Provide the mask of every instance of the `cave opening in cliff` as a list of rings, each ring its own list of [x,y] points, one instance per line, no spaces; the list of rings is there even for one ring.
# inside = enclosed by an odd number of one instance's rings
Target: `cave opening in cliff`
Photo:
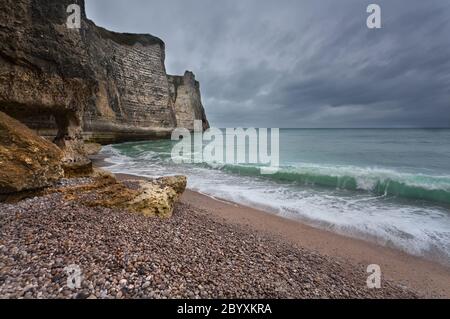
[[[90,162],[84,155],[84,143],[81,128],[81,120],[78,114],[70,110],[63,110],[53,114],[54,121],[56,125],[56,133],[52,141],[62,150],[64,155],[63,162],[72,165],[72,164],[79,165],[85,165]]]
[[[44,108],[39,108],[15,104],[8,107],[2,107],[5,111],[5,113],[21,122],[41,136],[57,145],[64,153],[63,161],[69,164],[83,164],[87,161],[83,154],[83,140],[81,132],[81,121],[76,112],[66,109],[56,110],[47,110]]]
[[[34,131],[39,135],[44,138],[53,142],[55,142],[57,136],[61,136],[63,134],[61,132],[67,131],[63,124],[61,124],[61,120],[59,126],[56,119],[57,116],[60,120],[61,119],[61,115],[56,116],[53,112],[46,112],[45,110],[41,110],[38,112],[34,112],[28,108],[16,108],[13,112],[7,109],[5,113],[21,122]]]
[[[0,104],[0,108],[8,115],[14,118],[24,124],[29,128],[36,132],[39,135],[47,139],[52,141],[57,134],[58,128],[56,122],[55,117],[53,113],[37,107],[16,103],[8,103],[8,105]]]
[[[79,122],[74,115],[68,114],[64,112],[54,114],[53,116],[56,127],[56,134],[54,137],[53,142],[61,148],[65,148],[65,141],[70,141],[75,133],[75,127],[79,126]]]

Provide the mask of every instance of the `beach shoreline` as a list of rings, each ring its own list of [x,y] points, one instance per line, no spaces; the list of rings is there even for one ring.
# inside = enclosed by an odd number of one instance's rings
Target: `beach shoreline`
[[[2,224],[0,282],[0,298],[128,299],[137,298],[186,298],[190,299],[209,298],[217,299],[236,298],[242,299],[291,298],[299,299],[320,298],[390,298],[448,298],[449,270],[433,263],[372,244],[313,228],[304,224],[240,205],[186,190],[174,207],[172,216],[166,218],[150,217],[118,207],[91,206],[83,199],[64,192],[46,192],[12,203],[0,203],[0,219]],[[74,189],[94,185],[96,176],[60,180],[59,185]],[[381,266],[381,288],[368,287],[367,265],[377,263]],[[80,285],[72,288],[67,282],[68,276],[66,268],[74,266],[81,271]],[[115,174],[118,181],[148,179],[137,175]],[[89,196],[95,199],[103,192],[102,188],[93,188]],[[133,183],[123,182],[131,188]]]
[[[199,210],[207,212],[208,216],[225,223],[247,227],[252,231],[273,237],[282,241],[341,261],[358,267],[364,272],[368,265],[376,264],[380,266],[383,278],[394,282],[419,292],[428,298],[450,298],[450,268],[441,264],[393,248],[387,247],[371,242],[346,236],[311,226],[299,221],[278,216],[274,214],[225,200],[219,199],[187,189],[181,198],[181,202],[189,205]],[[146,177],[127,174],[116,174],[117,178],[122,180],[129,179],[146,179]],[[108,163],[102,159],[96,161],[96,165],[101,165],[106,170]]]
[[[342,235],[310,226],[299,221],[283,218],[267,212],[217,199],[187,189],[181,199],[183,203],[188,203],[194,207],[205,209],[213,216],[234,224],[245,225],[257,231],[266,233],[300,247],[306,248],[320,254],[329,256],[360,265],[364,268],[372,264],[380,265],[384,277],[424,293],[429,297],[441,296],[450,299],[450,268],[429,260],[408,254],[399,250],[383,246],[370,242]]]

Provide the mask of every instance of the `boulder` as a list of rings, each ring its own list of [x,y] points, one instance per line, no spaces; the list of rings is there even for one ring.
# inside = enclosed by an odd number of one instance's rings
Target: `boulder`
[[[23,124],[1,112],[0,113],[0,194],[8,194],[25,191],[38,189],[52,185],[56,181],[63,177],[64,172],[61,166],[62,153],[60,149],[54,144],[37,135]]]
[[[168,177],[152,180],[128,180],[121,182],[109,173],[103,173],[97,170],[92,183],[71,187],[64,187],[55,191],[65,194],[65,200],[75,200],[83,203],[84,205],[94,207],[98,206],[103,207],[123,209],[130,212],[142,214],[146,216],[152,216],[164,218],[171,217],[175,203],[185,190],[187,180],[185,176],[176,176]]]
[[[169,187],[173,189],[174,189],[178,196],[182,196],[181,195],[185,190],[187,183],[187,178],[184,176],[177,175],[175,176],[168,176],[159,178],[154,180],[153,183],[155,183],[161,186],[162,187]]]
[[[171,217],[173,212],[174,204],[177,201],[184,191],[186,186],[186,176],[172,176],[174,177],[158,179],[150,182],[146,181],[138,181],[142,192],[134,199],[127,203],[127,209],[141,213],[148,216]]]

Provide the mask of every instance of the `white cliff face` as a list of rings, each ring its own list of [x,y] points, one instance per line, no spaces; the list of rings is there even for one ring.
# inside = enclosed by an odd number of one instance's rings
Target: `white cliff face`
[[[209,126],[201,100],[200,87],[199,82],[195,80],[195,76],[192,72],[186,71],[184,76],[168,76],[169,79],[170,89],[176,119],[177,127],[182,127],[192,131],[194,128],[194,120],[201,120],[203,124],[203,129],[206,130]]]
[[[0,31],[0,80],[0,110],[16,118],[43,136],[57,139],[58,145],[64,149],[68,162],[81,161],[84,154],[76,154],[82,147],[83,139],[101,143],[109,143],[163,137],[169,137],[173,129],[179,126],[192,128],[194,119],[202,120],[208,127],[201,100],[199,86],[191,72],[179,77],[167,75],[165,67],[165,43],[160,39],[147,34],[129,34],[112,32],[99,27],[85,17],[84,0],[50,0],[39,2],[28,0],[5,0],[0,3],[0,16],[9,27]],[[67,5],[77,3],[81,8],[81,29],[75,30],[65,28]]]
[[[164,63],[165,53],[164,43],[158,39],[151,42],[146,35],[124,35],[97,28],[101,32],[95,32],[93,42],[99,44],[94,49],[101,62],[101,64],[106,66],[98,71],[100,79],[96,93],[95,103],[90,104],[84,113],[83,122],[84,139],[104,143],[141,139],[152,137],[168,136],[176,126],[176,121],[169,93],[169,85]]]

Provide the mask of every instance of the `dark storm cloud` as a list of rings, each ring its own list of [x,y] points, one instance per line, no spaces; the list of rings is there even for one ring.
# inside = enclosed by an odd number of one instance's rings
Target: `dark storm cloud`
[[[166,64],[169,73],[182,74],[186,68],[194,71],[202,86],[203,101],[212,124],[216,126],[323,127],[450,126],[450,2],[446,0],[374,0],[370,1],[352,0],[333,1],[265,0],[225,0],[221,1],[203,0],[155,1],[87,0],[87,15],[98,24],[117,31],[151,33],[160,37],[167,43]],[[366,26],[366,8],[369,3],[378,3],[382,9],[382,30],[369,30]]]

